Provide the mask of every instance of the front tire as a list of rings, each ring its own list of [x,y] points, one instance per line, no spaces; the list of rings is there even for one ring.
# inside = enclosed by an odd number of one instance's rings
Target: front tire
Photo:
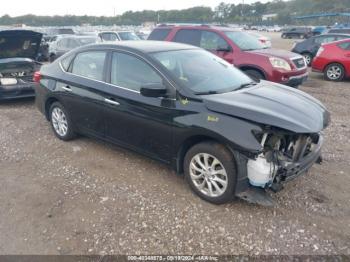
[[[261,80],[264,80],[265,79],[264,75],[260,72],[256,70],[250,69],[246,70],[244,72],[255,81],[258,82]]]
[[[55,102],[51,105],[49,113],[50,118],[50,122],[55,135],[60,139],[64,141],[68,141],[74,138],[75,134],[72,127],[72,123],[70,117],[65,109],[62,104],[58,102]]]
[[[311,54],[309,53],[304,53],[302,54],[306,61],[307,65],[307,66],[311,66],[313,58]]]
[[[203,142],[192,147],[186,154],[184,162],[185,177],[191,188],[199,197],[209,202],[216,204],[222,204],[232,200],[234,196],[234,192],[236,181],[236,168],[234,159],[232,153],[227,148],[220,144],[213,142]]]
[[[333,63],[329,65],[328,65],[325,70],[324,72],[324,76],[326,80],[331,81],[342,81],[345,75],[345,70],[343,66],[341,64],[337,63]]]

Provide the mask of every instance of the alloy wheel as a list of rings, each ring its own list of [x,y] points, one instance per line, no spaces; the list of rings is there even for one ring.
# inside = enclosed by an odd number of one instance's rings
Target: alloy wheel
[[[333,80],[337,80],[341,77],[342,73],[342,69],[338,66],[336,65],[334,65],[330,67],[327,70],[327,75],[329,79]]]
[[[52,110],[51,116],[52,124],[56,133],[60,136],[63,137],[67,135],[68,129],[68,122],[65,114],[60,108],[56,107]]]
[[[303,55],[306,61],[307,65],[310,65],[311,64],[311,60],[312,60],[310,55],[309,54],[305,54]]]
[[[205,195],[212,197],[218,197],[225,193],[228,183],[228,177],[225,169],[222,163],[215,157],[209,154],[203,153],[199,153],[193,157],[190,163],[190,177],[193,183],[197,189]]]

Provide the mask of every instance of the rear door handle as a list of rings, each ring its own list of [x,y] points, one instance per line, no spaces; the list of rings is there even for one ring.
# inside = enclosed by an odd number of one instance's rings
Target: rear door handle
[[[109,104],[116,106],[119,106],[120,104],[120,103],[114,100],[105,98],[104,101]]]
[[[72,88],[71,90],[70,86],[62,86],[61,88],[66,91],[71,92],[72,92]]]

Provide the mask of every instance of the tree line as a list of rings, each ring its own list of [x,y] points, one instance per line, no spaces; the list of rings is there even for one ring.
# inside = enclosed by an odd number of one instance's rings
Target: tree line
[[[6,15],[0,17],[0,25],[4,25],[25,24],[31,26],[73,26],[85,24],[98,25],[140,25],[144,22],[149,22],[164,23],[168,22],[197,23],[234,23],[257,24],[271,23],[276,24],[286,24],[297,23],[293,17],[307,14],[329,12],[350,12],[350,0],[294,0],[288,1],[275,0],[265,3],[257,2],[250,4],[229,4],[222,2],[214,9],[202,6],[179,10],[160,10],[156,11],[148,10],[134,12],[129,10],[121,15],[109,17],[107,16],[76,16],[72,15],[60,16],[44,16],[28,15],[13,17]],[[331,24],[335,22],[350,22],[350,18],[321,18],[317,22],[321,24]],[[263,21],[261,16],[265,14],[277,14],[272,20]]]

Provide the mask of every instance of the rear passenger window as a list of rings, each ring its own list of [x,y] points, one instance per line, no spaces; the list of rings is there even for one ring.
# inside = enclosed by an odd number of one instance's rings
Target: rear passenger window
[[[113,56],[111,72],[111,83],[118,86],[130,89],[136,91],[140,91],[141,86],[148,84],[158,83],[162,83],[162,79],[155,71],[152,67],[145,62],[139,59],[134,56],[122,53],[114,53]]]
[[[156,40],[161,41],[165,40],[169,33],[170,33],[171,29],[154,29],[151,33],[148,38],[148,40]]]
[[[94,52],[85,52],[78,54],[74,60],[72,69],[72,73],[81,76],[96,80],[102,81],[103,79],[104,66],[106,57],[106,52],[96,51],[92,51]]]
[[[174,39],[175,42],[183,43],[196,46],[200,46],[201,32],[200,30],[182,29],[177,32]]]

